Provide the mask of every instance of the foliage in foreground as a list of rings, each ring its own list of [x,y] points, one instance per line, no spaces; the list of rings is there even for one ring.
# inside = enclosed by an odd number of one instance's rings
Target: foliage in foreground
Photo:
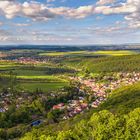
[[[112,140],[117,139],[132,140],[138,140],[138,139],[140,136],[140,125],[139,127],[140,121],[140,108],[136,108],[136,109],[130,112],[129,114],[125,115],[117,116],[110,112],[106,110],[101,111],[97,113],[94,113],[88,121],[83,120],[81,121],[76,125],[75,125],[74,129],[66,131],[61,131],[53,134],[47,135],[44,129],[44,132],[39,132],[39,130],[35,129],[33,131],[26,134],[25,137],[21,138],[21,140],[32,140],[30,139],[42,140],[87,140],[93,139],[100,140]]]

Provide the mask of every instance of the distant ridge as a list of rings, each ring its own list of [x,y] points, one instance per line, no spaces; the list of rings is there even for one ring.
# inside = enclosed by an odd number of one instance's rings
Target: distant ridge
[[[39,49],[49,51],[70,51],[85,50],[95,51],[98,50],[139,50],[140,48],[140,44],[125,44],[121,45],[0,45],[0,50],[5,50],[20,49]]]

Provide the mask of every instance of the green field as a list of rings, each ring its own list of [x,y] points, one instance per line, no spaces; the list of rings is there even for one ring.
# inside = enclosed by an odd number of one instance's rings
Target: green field
[[[88,54],[88,52],[86,51],[70,51],[68,52],[51,52],[41,53],[38,55],[43,56],[60,56],[73,55],[77,55]]]
[[[45,79],[51,81],[61,81],[61,79],[57,77],[53,76],[44,75],[40,76],[35,75],[33,76],[28,76],[24,75],[26,76],[17,76],[18,79],[30,79],[28,80],[34,79],[32,80],[36,79],[45,80]]]
[[[53,90],[59,89],[69,84],[66,82],[55,82],[51,83],[53,82],[49,83],[45,83],[37,82],[39,83],[35,82],[23,82],[25,83],[21,83],[20,85],[23,90],[25,89],[25,91],[29,91],[32,92],[36,90],[37,88],[42,90],[43,92],[47,92]]]
[[[11,72],[14,76],[15,74],[17,79],[18,79],[19,83],[18,83],[20,87],[26,91],[34,91],[38,88],[46,92],[51,90],[55,90],[63,87],[68,84],[68,81],[65,79],[60,77],[65,74],[64,73],[60,74],[62,73],[59,74],[59,70],[58,73],[56,75],[50,74],[49,75],[47,74],[48,70],[48,68],[52,68],[56,66],[50,67],[49,67],[46,65],[39,65],[35,66],[31,65],[18,64],[14,62],[8,62],[4,61],[0,63],[0,75],[3,77],[8,77],[10,74]],[[3,85],[4,88],[7,85]],[[2,82],[1,84],[3,84]]]

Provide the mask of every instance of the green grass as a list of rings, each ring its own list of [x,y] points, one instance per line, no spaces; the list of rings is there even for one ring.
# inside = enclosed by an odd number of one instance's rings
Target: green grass
[[[71,51],[67,52],[51,52],[41,53],[38,55],[43,56],[59,56],[72,55],[80,55],[88,53],[87,51]]]
[[[41,91],[47,92],[53,90],[59,89],[69,84],[66,82],[59,82],[45,83],[37,82],[39,83],[35,82],[32,83],[32,82],[27,83],[29,82],[26,83],[22,83],[20,84],[21,88],[25,90],[26,91],[31,91],[31,92],[36,90],[37,88],[43,90]]]
[[[9,76],[9,72],[13,71],[11,72],[14,74],[15,74],[20,84],[19,83],[19,87],[22,87],[20,88],[27,91],[31,91],[31,92],[36,90],[37,87],[45,92],[52,90],[55,90],[63,87],[68,84],[68,81],[66,79],[62,78],[63,73],[59,73],[59,71],[56,75],[51,74],[47,74],[48,68],[54,68],[55,66],[49,67],[46,65],[39,65],[35,66],[29,65],[24,65],[16,63],[8,62],[6,65],[6,62],[1,62],[0,65],[0,75],[5,77]],[[3,86],[4,88],[4,85]]]
[[[17,70],[18,69],[14,70],[14,74],[15,73],[19,76],[25,75],[28,76],[35,76],[33,75],[38,76],[45,76],[45,74],[46,76],[45,71],[37,70],[29,70],[23,69],[25,70],[21,69]]]
[[[63,80],[62,79],[55,76],[44,75],[40,76],[35,75],[29,76],[25,76],[27,75],[23,76],[17,76],[18,79],[22,79],[29,80],[27,79],[32,80],[44,80],[53,81],[51,82],[56,81],[65,81]]]

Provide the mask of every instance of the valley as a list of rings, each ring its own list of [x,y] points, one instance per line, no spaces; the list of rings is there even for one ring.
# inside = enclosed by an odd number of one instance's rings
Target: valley
[[[39,131],[44,139],[48,139],[50,134],[57,136],[63,129],[66,134],[76,128],[74,126],[75,124],[78,128],[78,123],[82,123],[82,120],[87,121],[93,113],[103,112],[108,109],[109,113],[114,113],[121,116],[129,113],[140,106],[139,102],[140,98],[139,90],[140,82],[140,67],[139,63],[140,59],[139,51],[133,50],[98,50],[90,51],[86,50],[78,51],[79,47],[74,51],[68,51],[66,52],[49,50],[49,52],[40,48],[38,49],[27,49],[23,48],[17,49],[1,50],[2,54],[4,54],[0,61],[0,121],[1,125],[0,138],[5,139],[17,139],[15,138],[26,140],[32,135],[33,139],[41,139],[41,136],[35,136],[33,131]],[[126,103],[124,97],[120,97],[128,95]],[[44,130],[41,133],[40,130]]]

